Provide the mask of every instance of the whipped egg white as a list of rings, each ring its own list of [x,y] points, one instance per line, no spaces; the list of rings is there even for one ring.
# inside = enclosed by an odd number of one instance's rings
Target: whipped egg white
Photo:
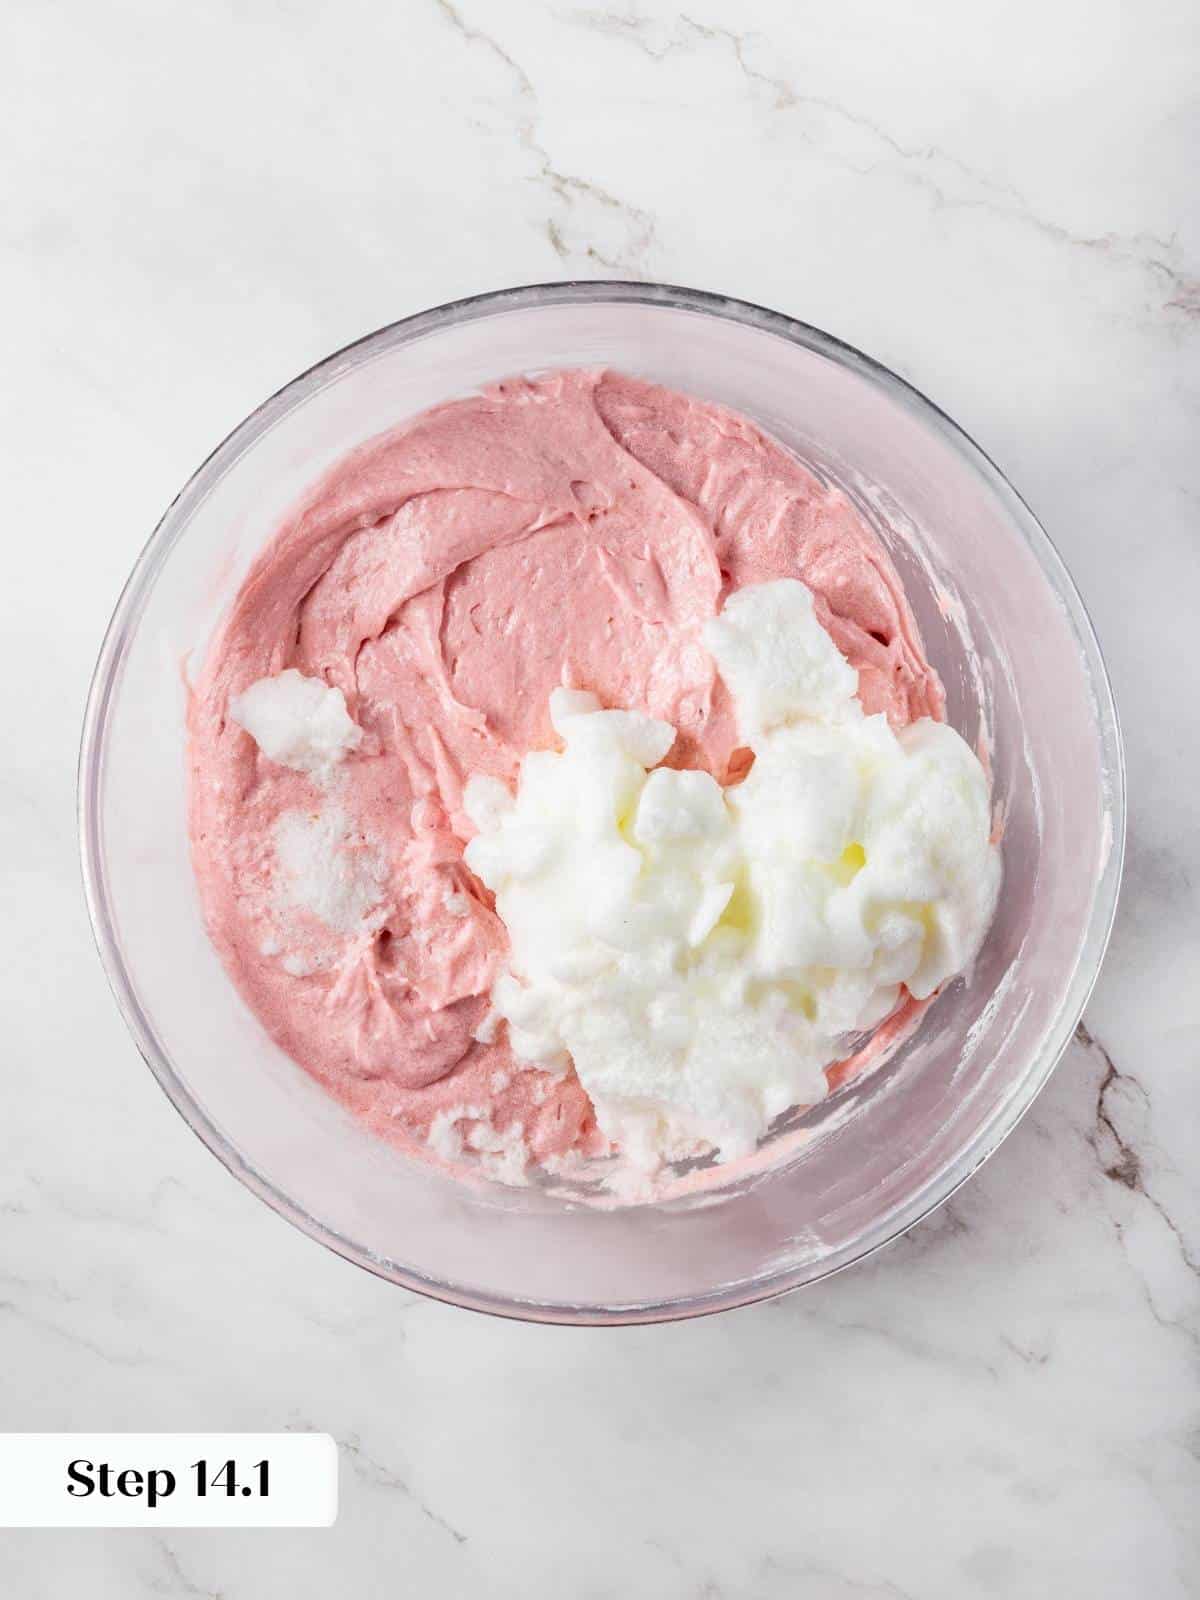
[[[589,693],[559,688],[550,696],[551,719],[564,748],[525,756],[515,794],[494,778],[474,777],[466,786],[465,807],[478,832],[465,849],[466,864],[493,892],[512,947],[507,970],[493,983],[491,1026],[503,1019],[517,1061],[579,1075],[603,1132],[633,1166],[654,1172],[662,1163],[714,1151],[721,1162],[749,1154],[779,1114],[826,1095],[825,1068],[843,1057],[849,1036],[878,1025],[909,995],[921,1000],[971,966],[993,915],[1002,873],[993,839],[988,782],[979,760],[954,730],[926,716],[895,732],[883,714],[866,716],[857,698],[858,675],[817,620],[810,591],[799,581],[782,579],[737,590],[704,629],[704,641],[736,703],[739,729],[755,760],[743,782],[723,789],[708,772],[661,766],[676,738],[670,723],[629,710],[607,710]]]

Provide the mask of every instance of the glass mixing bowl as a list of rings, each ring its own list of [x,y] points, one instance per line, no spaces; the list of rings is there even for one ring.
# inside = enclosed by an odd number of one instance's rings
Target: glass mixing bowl
[[[821,332],[768,310],[695,290],[587,281],[501,291],[427,311],[371,335],[299,376],[240,425],[197,470],[154,531],[122,594],[100,654],[86,715],[79,771],[84,882],[100,951],[121,1010],[147,1063],[189,1125],[240,1180],[311,1237],[388,1280],[463,1306],[536,1320],[591,1324],[653,1321],[701,1314],[776,1295],[831,1274],[894,1238],[948,1197],[1002,1141],[1042,1087],[1073,1032],[1103,956],[1118,891],[1124,831],[1123,764],[1115,710],[1097,642],[1072,582],[1037,521],[992,462],[935,406],[879,364]],[[1004,883],[998,912],[970,982],[954,982],[895,1054],[804,1115],[774,1166],[697,1196],[607,1211],[528,1189],[459,1183],[371,1137],[271,1042],[229,982],[201,926],[186,842],[183,656],[196,661],[256,553],[300,491],[352,445],[426,407],[518,371],[604,363],[740,410],[855,497],[891,548],[948,698],[948,718],[973,746],[984,736],[1003,824]]]

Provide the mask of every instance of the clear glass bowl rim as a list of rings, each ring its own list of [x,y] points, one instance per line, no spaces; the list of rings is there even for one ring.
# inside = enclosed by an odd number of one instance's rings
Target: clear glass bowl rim
[[[960,426],[917,388],[857,348],[805,322],[741,299],[687,287],[620,280],[568,280],[494,290],[429,308],[375,330],[316,363],[283,386],[239,423],[197,467],[159,520],[122,589],[99,651],[85,710],[78,764],[78,811],[83,886],[96,946],[119,1009],[140,1053],[178,1113],[224,1166],[286,1220],[345,1259],[393,1283],[443,1302],[516,1320],[577,1325],[625,1325],[683,1320],[773,1298],[832,1276],[894,1241],[943,1204],[993,1154],[1037,1098],[1073,1035],[1102,965],[1115,917],[1124,860],[1126,813],[1126,774],[1122,737],[1110,680],[1090,617],[1061,557],[1035,515],[998,466]],[[964,458],[1001,502],[1071,619],[1093,692],[1113,840],[1097,887],[1088,929],[1059,1013],[1028,1069],[973,1140],[900,1210],[813,1270],[788,1266],[702,1295],[657,1303],[606,1306],[517,1300],[431,1277],[374,1255],[368,1248],[326,1226],[265,1177],[226,1139],[178,1076],[140,1001],[117,940],[106,880],[100,817],[106,729],[130,642],[154,584],[196,509],[227,471],[278,421],[341,373],[437,331],[516,309],[595,304],[624,304],[678,309],[731,321],[777,335],[859,374],[935,431]]]

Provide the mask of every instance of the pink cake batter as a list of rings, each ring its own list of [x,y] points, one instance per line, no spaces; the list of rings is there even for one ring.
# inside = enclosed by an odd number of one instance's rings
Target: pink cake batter
[[[191,840],[206,924],[234,983],[278,1044],[380,1134],[423,1151],[437,1113],[472,1105],[496,1131],[518,1124],[530,1159],[607,1153],[581,1085],[515,1062],[503,1035],[480,1043],[491,982],[506,958],[506,932],[461,858],[471,827],[460,807],[465,779],[480,772],[511,782],[524,753],[555,744],[546,710],[550,691],[561,684],[594,690],[604,704],[643,710],[679,728],[670,764],[705,767],[724,783],[745,772],[728,697],[699,636],[732,588],[791,575],[815,592],[818,617],[859,674],[861,702],[898,725],[943,713],[943,698],[889,556],[854,507],[738,414],[611,371],[564,371],[501,382],[481,395],[440,406],[364,444],[331,469],[287,519],[252,568],[212,648],[190,701]],[[333,800],[348,820],[352,842],[383,868],[384,900],[367,930],[337,934],[299,910],[280,933],[273,831],[281,814],[304,807],[316,816]],[[289,666],[340,689],[365,738],[328,785],[269,760],[228,714],[231,697]]]

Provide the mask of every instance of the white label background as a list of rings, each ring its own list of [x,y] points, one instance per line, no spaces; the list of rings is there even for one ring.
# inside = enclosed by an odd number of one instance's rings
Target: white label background
[[[276,1527],[330,1527],[336,1520],[338,1508],[338,1457],[336,1444],[328,1433],[192,1434],[170,1433],[0,1433],[0,1527]],[[107,1461],[113,1478],[123,1469],[171,1471],[175,1476],[175,1490],[150,1510],[146,1497],[102,1496],[96,1487],[88,1496],[68,1493],[68,1465],[77,1460],[89,1460],[95,1469]],[[232,1495],[210,1485],[212,1477],[232,1458],[239,1491]],[[208,1492],[199,1497],[194,1463],[202,1458],[207,1464]],[[256,1462],[268,1460],[269,1493],[261,1497]],[[98,1483],[98,1470],[86,1474]]]

